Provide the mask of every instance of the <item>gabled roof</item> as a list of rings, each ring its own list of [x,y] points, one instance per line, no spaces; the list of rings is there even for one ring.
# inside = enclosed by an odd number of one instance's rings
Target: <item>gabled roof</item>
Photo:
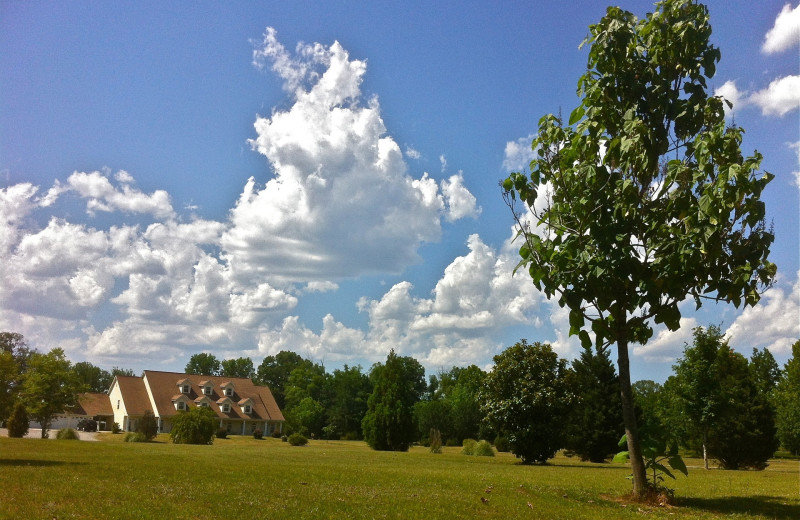
[[[104,393],[84,393],[79,395],[77,405],[70,410],[70,413],[78,415],[85,415],[90,417],[99,416],[112,416],[114,412],[108,395]]]
[[[153,410],[142,377],[117,375],[114,380],[120,389],[127,413],[131,416],[143,415],[146,410]],[[174,383],[170,389],[170,393],[174,391]]]
[[[222,388],[224,383],[230,384],[234,389],[232,402],[235,403],[248,398],[252,400],[253,409],[251,414],[244,414],[238,407],[231,407],[231,412],[226,413],[221,411],[220,406],[212,400],[226,397],[215,393],[211,396],[212,404],[208,407],[222,418],[233,418],[281,421],[285,420],[269,388],[265,386],[257,386],[248,378],[234,378],[218,376],[202,376],[204,381],[212,384],[217,388]],[[173,416],[178,413],[173,404],[173,398],[176,384],[180,380],[188,379],[189,375],[181,373],[153,371],[144,371],[144,375],[149,385],[159,415],[163,417]],[[193,382],[188,397],[192,400],[203,395],[200,386]],[[144,387],[143,378],[135,378],[141,380]]]

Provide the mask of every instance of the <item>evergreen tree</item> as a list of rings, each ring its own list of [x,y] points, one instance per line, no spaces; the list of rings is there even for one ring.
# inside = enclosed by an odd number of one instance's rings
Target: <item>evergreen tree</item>
[[[569,415],[566,439],[566,448],[580,456],[581,460],[599,463],[604,461],[608,456],[618,451],[618,443],[624,429],[618,379],[607,350],[595,350],[590,347],[585,347],[579,358],[572,362],[572,369],[569,374],[570,391],[576,396],[576,401]]]
[[[424,376],[424,368],[413,358],[399,356],[391,349],[385,364],[375,364],[370,374],[373,390],[368,400],[368,408],[361,425],[365,440],[374,450],[393,451],[407,451],[415,436],[415,429],[413,419],[413,407],[420,399],[426,388]]]
[[[14,407],[12,414],[8,419],[8,423],[7,424],[9,437],[14,438],[22,438],[28,433],[29,427],[29,417],[26,409],[23,403],[19,402]]]
[[[776,408],[776,417],[778,436],[784,448],[795,454],[800,454],[800,339],[792,345],[792,355],[784,367],[782,376],[777,386],[774,396],[774,404]]]

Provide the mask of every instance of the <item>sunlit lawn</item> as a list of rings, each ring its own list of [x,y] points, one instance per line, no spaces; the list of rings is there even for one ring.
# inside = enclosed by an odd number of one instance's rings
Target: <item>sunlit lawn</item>
[[[751,518],[800,519],[800,461],[773,461],[765,472],[703,471],[698,460],[689,460],[691,474],[671,483],[680,499],[675,507],[642,507],[620,499],[630,488],[628,467],[608,464],[594,465],[559,456],[546,466],[520,466],[511,454],[499,454],[495,458],[462,456],[459,448],[448,448],[437,456],[420,447],[405,453],[374,452],[359,442],[312,441],[307,447],[294,447],[275,439],[254,440],[243,436],[216,440],[212,446],[183,446],[170,444],[164,435],[156,444],[123,443],[121,435],[105,435],[100,442],[0,438],[0,518],[157,518],[161,519],[272,518],[504,518]]]

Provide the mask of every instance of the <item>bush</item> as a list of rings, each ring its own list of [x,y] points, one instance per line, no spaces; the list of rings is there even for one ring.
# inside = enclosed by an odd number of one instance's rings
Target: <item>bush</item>
[[[495,439],[494,443],[495,449],[499,452],[509,452],[509,446],[507,438],[503,436],[499,435]]]
[[[485,456],[494,457],[495,455],[494,451],[490,443],[486,440],[482,440],[477,443],[474,449],[474,456]]]
[[[259,429],[256,429],[253,433],[254,440],[255,439],[259,439],[257,440],[263,439],[263,431]]]
[[[71,428],[66,428],[58,430],[56,438],[59,440],[79,440],[78,434]]]
[[[449,447],[455,447],[459,446],[459,444],[458,440],[453,438],[449,438],[446,443],[446,446]]]
[[[462,449],[461,453],[465,455],[474,455],[477,442],[475,439],[465,439],[462,444]]]
[[[173,443],[180,444],[212,444],[213,438],[217,423],[217,416],[209,407],[195,407],[189,411],[178,414],[173,420],[173,425],[170,434]]]
[[[282,437],[282,433],[278,430],[273,430],[270,437],[278,439]]]
[[[158,421],[151,410],[146,410],[137,425],[136,432],[140,433],[144,436],[146,441],[154,440],[158,433]]]
[[[218,428],[215,434],[215,437],[219,439],[226,439],[228,434],[227,430],[224,428]]]
[[[360,440],[360,437],[357,431],[350,431],[345,434],[342,438],[342,440],[349,441],[353,441]]]
[[[119,423],[115,422],[114,422],[112,426],[112,433],[114,434],[118,434],[122,431],[120,426]]]
[[[7,423],[8,433],[9,437],[16,438],[22,438],[28,433],[29,427],[29,418],[25,407],[23,403],[17,403],[14,407],[12,414],[8,419]]]
[[[288,442],[293,446],[302,446],[308,444],[308,439],[300,433],[294,433],[288,437]]]
[[[281,437],[281,441],[283,442],[287,442],[288,441],[288,437],[286,435],[282,435]]]
[[[124,438],[124,442],[148,442],[149,440],[146,435],[140,432],[127,432]]]

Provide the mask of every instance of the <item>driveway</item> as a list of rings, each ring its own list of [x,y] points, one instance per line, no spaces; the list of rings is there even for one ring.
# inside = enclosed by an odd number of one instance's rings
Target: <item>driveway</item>
[[[97,436],[97,432],[82,432],[76,430],[80,440],[85,441],[98,441]],[[41,438],[41,429],[29,429],[28,433],[25,436],[25,438]],[[49,439],[55,439],[58,431],[51,429],[49,432]],[[6,428],[0,428],[0,436],[4,437],[8,437],[8,432]]]

